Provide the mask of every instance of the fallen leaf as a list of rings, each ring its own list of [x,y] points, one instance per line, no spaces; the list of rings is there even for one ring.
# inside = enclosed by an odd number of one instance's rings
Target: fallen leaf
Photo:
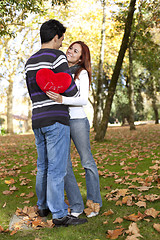
[[[126,163],[123,161],[119,163],[121,164],[120,165],[122,166]]]
[[[5,180],[5,183],[8,185],[14,184],[15,183],[14,179],[9,179],[11,180]]]
[[[6,190],[4,191],[3,192],[4,195],[9,195],[13,194],[13,191]]]
[[[79,188],[80,187],[82,186],[82,182],[79,182],[77,183]]]
[[[115,205],[117,206],[121,205],[119,206],[122,206],[122,201],[120,200],[118,200]]]
[[[94,204],[92,200],[87,200],[86,205],[87,206],[92,209],[94,209]]]
[[[27,194],[25,198],[28,199],[26,198],[30,198],[34,196],[34,193],[33,192],[29,192],[31,193]]]
[[[27,200],[22,203],[24,204],[29,204],[30,202],[30,200]]]
[[[23,197],[25,196],[25,193],[21,193],[20,196]]]
[[[111,209],[109,210],[108,211],[103,213],[102,216],[105,215],[106,216],[114,214],[114,213]]]
[[[124,228],[119,228],[121,229],[112,230],[108,230],[108,233],[107,238],[112,239],[117,239],[121,234],[122,236]]]
[[[107,220],[102,223],[104,224],[108,224],[108,221]]]
[[[152,182],[153,180],[153,176],[149,176],[145,178],[145,182]]]
[[[147,209],[144,213],[148,216],[152,216],[154,218],[158,217],[157,216],[160,212],[160,211],[157,211],[153,208],[149,208],[151,209]]]
[[[92,209],[88,208],[85,208],[84,211],[87,216],[91,214],[90,213],[92,212]]]
[[[127,204],[127,205],[131,203],[132,203],[132,196],[126,196],[122,198],[122,204]]]
[[[145,221],[150,222],[152,220],[144,218]]]
[[[126,236],[128,237],[124,240],[139,240],[139,238],[138,238],[134,235],[130,235],[132,236]]]
[[[135,237],[141,237],[141,235],[139,233],[140,231],[137,225],[138,224],[134,222],[130,224],[129,227],[129,228],[126,232],[126,233],[131,235],[135,235]]]
[[[0,225],[0,233],[4,231],[3,227]]]
[[[25,206],[23,209],[23,213],[27,214],[28,210],[28,206]]]
[[[47,220],[47,223],[50,228],[51,228],[56,224],[53,224],[52,219],[51,220]]]
[[[154,223],[153,225],[154,229],[158,231],[160,234],[160,224],[158,224]]]
[[[139,201],[136,203],[134,204],[138,206],[138,207],[142,207],[146,208],[146,202],[140,201]]]
[[[155,166],[151,166],[148,168],[155,170],[159,170],[159,168],[160,168],[158,164],[153,165]]]
[[[152,201],[160,200],[160,196],[159,196],[156,194],[148,194],[150,195],[145,195],[145,198],[149,201],[154,202]]]
[[[28,213],[28,216],[31,218],[33,218],[37,216],[38,215],[34,212],[30,212],[32,213]]]
[[[32,223],[32,227],[35,229],[41,227],[43,224],[41,220],[42,219],[35,219]]]
[[[94,203],[94,212],[99,212],[100,210],[100,204],[98,203]]]
[[[137,190],[140,191],[147,191],[151,188],[153,187],[141,186],[141,187],[137,187]]]
[[[113,223],[122,223],[123,221],[123,219],[119,217],[118,218],[117,217]]]
[[[5,208],[6,206],[6,202],[5,202],[2,207]]]
[[[10,234],[11,236],[17,233],[17,230],[13,230]]]
[[[135,222],[140,220],[144,218],[144,215],[139,212],[138,211],[138,215],[132,214],[128,216],[124,216],[124,219],[132,221],[136,221]]]
[[[13,186],[8,189],[11,191],[15,191],[19,189],[14,186]]]
[[[87,216],[92,212],[99,212],[100,210],[100,204],[98,203],[93,203],[93,201],[91,200],[87,200],[86,205],[89,207],[85,209],[84,212],[85,212]]]
[[[121,196],[125,196],[128,191],[128,189],[119,189],[117,194]]]

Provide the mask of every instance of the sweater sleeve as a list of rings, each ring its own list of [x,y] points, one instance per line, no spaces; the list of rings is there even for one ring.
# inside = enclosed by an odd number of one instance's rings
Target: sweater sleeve
[[[77,96],[78,92],[77,87],[75,83],[75,81],[74,81],[69,68],[68,65],[67,59],[65,54],[62,51],[58,50],[59,54],[53,66],[54,70],[55,73],[62,72],[68,73],[72,78],[72,81],[70,85],[66,91],[61,95],[63,95],[68,97]],[[64,80],[65,82],[65,79]]]
[[[82,105],[87,105],[88,101],[89,87],[89,79],[88,74],[86,70],[82,70],[80,74],[78,79],[76,80],[76,84],[79,91],[78,94],[78,96],[72,97],[68,97],[62,96],[62,104],[67,105],[79,106]]]

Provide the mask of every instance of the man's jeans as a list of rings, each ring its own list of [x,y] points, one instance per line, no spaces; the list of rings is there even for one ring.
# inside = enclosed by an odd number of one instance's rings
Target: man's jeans
[[[84,119],[71,119],[70,122],[70,127],[71,137],[81,158],[81,163],[85,170],[86,176],[85,174],[86,179],[87,195],[87,200],[91,200],[95,203],[99,203],[101,207],[102,205],[102,201],[100,193],[99,178],[97,167],[92,155],[90,145],[90,139],[89,137],[90,133],[90,129],[89,122],[87,118],[82,118]],[[72,212],[82,212],[84,208],[82,196],[81,195],[74,175],[72,169],[72,165],[70,157],[69,156],[67,167],[67,174],[65,177],[65,188],[69,202],[70,206]]]
[[[70,130],[69,126],[64,125],[57,122],[51,126],[43,127],[38,129],[34,129],[35,139],[37,150],[38,155],[37,164],[36,189],[38,200],[37,204],[40,209],[44,209],[49,208],[52,213],[53,218],[60,218],[66,216],[68,212],[67,208],[68,208],[64,201],[64,177],[66,174],[67,161],[69,152],[70,138]]]

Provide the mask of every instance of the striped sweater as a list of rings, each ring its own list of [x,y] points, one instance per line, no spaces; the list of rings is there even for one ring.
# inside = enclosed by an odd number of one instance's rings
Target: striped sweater
[[[49,49],[45,48],[40,50],[30,57],[26,63],[25,68],[26,78],[26,82],[28,90],[32,103],[32,128],[34,129],[52,125],[56,122],[58,122],[65,125],[69,125],[69,117],[68,106],[55,102],[49,99],[47,95],[40,89],[36,82],[36,74],[39,69],[46,68],[53,70],[54,73],[65,72],[71,75],[67,62],[66,56],[62,51],[54,49]],[[72,82],[69,87],[62,95],[69,97],[76,96],[77,92],[77,88],[73,79],[72,78]]]

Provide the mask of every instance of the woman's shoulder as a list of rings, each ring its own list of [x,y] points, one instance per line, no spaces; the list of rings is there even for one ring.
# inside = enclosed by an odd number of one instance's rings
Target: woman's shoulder
[[[87,70],[86,69],[82,69],[81,72],[81,73],[85,74],[83,73],[87,73]]]
[[[79,75],[79,76],[87,74],[88,76],[88,74],[87,70],[83,69],[82,69]]]
[[[84,69],[82,70],[81,71],[79,74],[77,79],[75,80],[77,80],[82,83],[82,82],[86,84],[88,81],[89,83],[89,79],[87,70]]]

